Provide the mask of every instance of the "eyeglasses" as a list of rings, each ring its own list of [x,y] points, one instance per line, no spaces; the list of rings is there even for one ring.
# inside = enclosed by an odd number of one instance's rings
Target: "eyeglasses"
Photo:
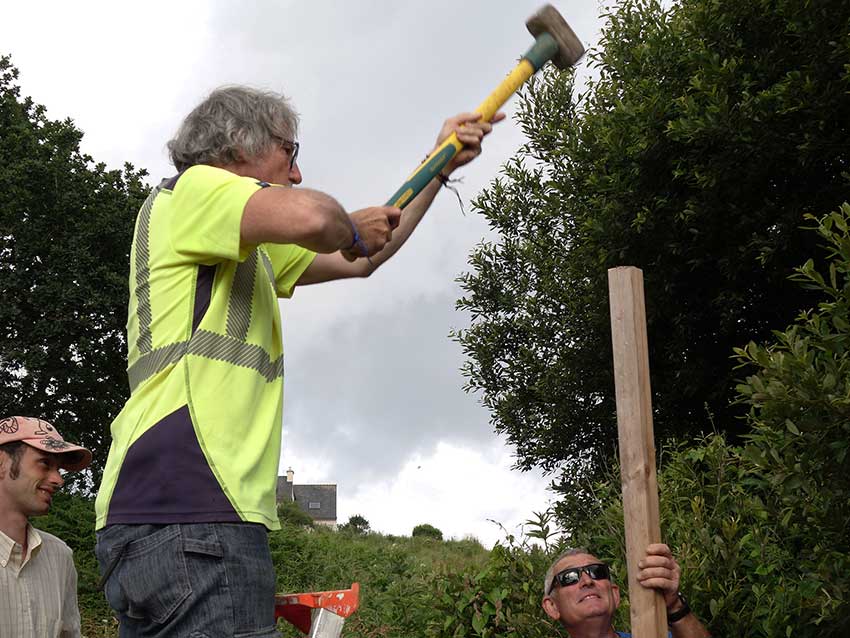
[[[282,139],[280,140],[281,146],[287,153],[290,157],[290,170],[293,169],[299,153],[300,146],[299,142],[295,141]]]
[[[610,580],[610,571],[608,566],[602,563],[596,563],[579,567],[567,568],[554,575],[549,590],[549,594],[557,583],[561,587],[565,587],[573,585],[580,581],[582,573],[586,573],[593,580]]]

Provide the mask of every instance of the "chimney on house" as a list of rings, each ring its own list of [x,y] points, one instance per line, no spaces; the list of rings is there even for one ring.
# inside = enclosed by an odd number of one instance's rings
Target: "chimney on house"
[[[287,470],[286,475],[286,479],[288,483],[292,484],[294,481],[294,472],[291,467]]]

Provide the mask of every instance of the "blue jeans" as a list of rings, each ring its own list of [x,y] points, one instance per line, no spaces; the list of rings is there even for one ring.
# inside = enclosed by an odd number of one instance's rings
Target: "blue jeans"
[[[247,523],[200,523],[161,525],[111,525],[97,532],[96,552],[101,574],[105,578],[104,591],[109,605],[119,614],[119,638],[278,638],[274,617],[275,576],[265,526]]]

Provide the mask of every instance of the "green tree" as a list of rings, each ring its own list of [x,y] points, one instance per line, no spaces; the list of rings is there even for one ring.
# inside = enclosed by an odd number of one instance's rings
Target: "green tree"
[[[829,264],[819,270],[812,259],[796,270],[793,280],[817,293],[821,301],[766,344],[751,343],[735,351],[740,372],[750,373],[737,386],[739,402],[748,408],[747,423],[751,429],[737,446],[718,434],[693,443],[668,446],[662,454],[659,479],[662,531],[684,568],[683,582],[697,611],[715,635],[733,635],[748,638],[846,636],[850,630],[850,470],[847,453],[850,446],[850,205],[844,204],[839,211],[819,219],[815,227],[829,250]],[[560,506],[560,517],[576,544],[585,544],[612,561],[621,581],[626,579],[619,472],[614,471],[588,488],[592,498],[584,500],[584,508],[568,502]]]
[[[281,522],[286,522],[292,525],[312,527],[314,523],[313,519],[294,502],[290,501],[279,503],[277,509],[279,518]]]
[[[415,526],[412,531],[412,537],[420,537],[438,540],[442,540],[443,536],[442,531],[430,524],[424,523]]]
[[[370,530],[370,525],[367,519],[361,515],[352,515],[347,522],[339,527],[339,530],[345,532],[350,532],[359,535],[367,534]]]
[[[787,324],[803,308],[813,304],[811,294],[787,282],[787,272],[814,252],[814,236],[799,229],[806,213],[834,209],[846,198],[850,111],[850,5],[842,0],[825,0],[814,5],[793,0],[680,0],[667,9],[656,0],[625,0],[609,14],[599,47],[589,60],[600,75],[575,99],[571,75],[549,70],[521,98],[518,119],[529,141],[474,203],[499,236],[478,246],[470,257],[471,270],[459,279],[465,293],[457,306],[472,313],[472,327],[457,334],[467,356],[468,389],[481,392],[495,427],[516,449],[521,468],[563,469],[566,482],[601,465],[616,440],[606,269],[632,264],[644,270],[656,433],[661,437],[710,429],[711,414],[728,433],[742,433],[741,407],[730,407],[735,375],[730,357],[733,347],[769,336],[771,327]]]
[[[7,56],[0,60],[0,287],[0,413],[39,416],[54,422],[65,437],[89,448],[94,452],[93,477],[97,481],[109,446],[109,425],[128,395],[125,334],[130,241],[136,213],[147,190],[142,180],[146,173],[127,164],[122,171],[110,170],[79,150],[82,134],[70,120],[54,121],[48,118],[44,107],[19,94],[18,71]]]

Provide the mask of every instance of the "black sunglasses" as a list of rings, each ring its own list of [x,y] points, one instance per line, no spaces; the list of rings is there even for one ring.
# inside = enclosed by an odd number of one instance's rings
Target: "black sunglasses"
[[[562,587],[574,585],[580,581],[582,573],[587,573],[590,578],[594,580],[610,580],[610,571],[608,566],[602,563],[595,563],[579,567],[567,568],[554,575],[549,590],[549,594],[554,588],[556,584]]]
[[[288,140],[282,139],[284,140],[280,140],[281,146],[290,156],[290,170],[292,170],[294,166],[298,156],[300,145],[297,141]]]

